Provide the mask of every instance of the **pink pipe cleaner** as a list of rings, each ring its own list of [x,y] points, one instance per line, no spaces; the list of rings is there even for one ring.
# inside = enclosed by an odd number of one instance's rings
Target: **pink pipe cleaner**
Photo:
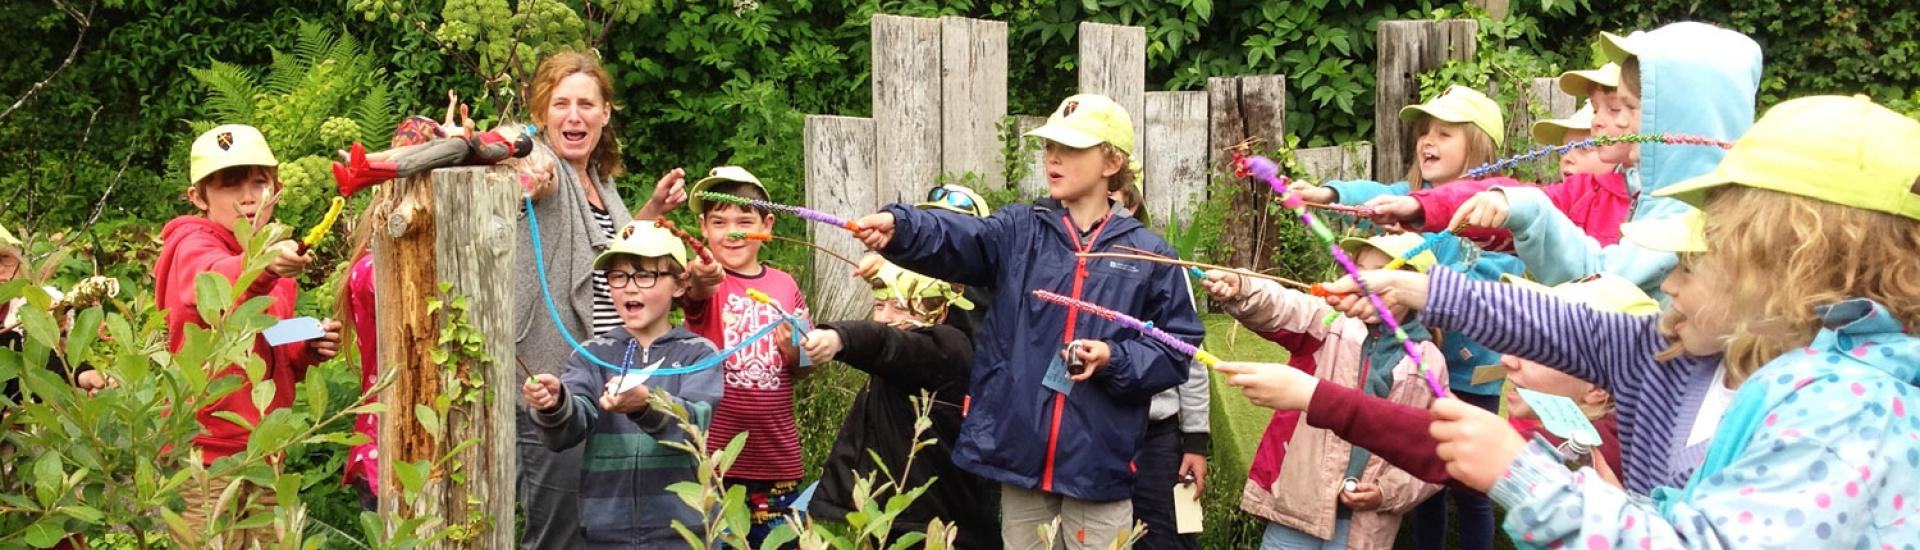
[[[1034,289],[1031,294],[1043,301],[1070,308],[1077,308],[1095,316],[1114,322],[1130,329],[1135,330],[1180,352],[1193,357],[1210,367],[1218,362],[1217,357],[1188,343],[1181,341],[1164,331],[1153,326],[1151,322],[1146,322],[1103,306],[1057,294],[1043,289]]]

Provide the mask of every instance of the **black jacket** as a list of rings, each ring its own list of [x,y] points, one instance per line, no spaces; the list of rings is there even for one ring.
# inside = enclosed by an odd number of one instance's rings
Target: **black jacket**
[[[898,476],[911,446],[916,414],[911,400],[924,390],[930,391],[936,400],[931,413],[932,429],[923,437],[936,438],[938,442],[920,451],[904,486],[909,490],[937,477],[937,482],[895,521],[895,533],[924,530],[928,521],[937,517],[960,528],[956,546],[962,549],[1001,548],[997,484],[961,470],[950,461],[954,443],[958,436],[968,384],[973,344],[961,310],[949,316],[953,324],[903,330],[867,320],[821,324],[821,328],[839,332],[843,345],[836,359],[870,375],[867,384],[855,397],[828,458],[808,512],[825,519],[841,521],[853,510],[854,476],[876,475],[876,484],[886,480],[874,463],[874,454]]]

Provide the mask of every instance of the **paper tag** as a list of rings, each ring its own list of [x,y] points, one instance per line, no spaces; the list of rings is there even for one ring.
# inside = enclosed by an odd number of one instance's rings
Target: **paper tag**
[[[631,372],[623,376],[615,377],[616,385],[610,393],[616,395],[624,393],[636,387],[644,385],[656,371],[660,368],[661,362],[656,363],[638,371]]]
[[[819,481],[816,481],[811,484],[801,493],[795,498],[794,502],[790,505],[790,509],[804,515],[808,514],[811,501],[819,485]]]
[[[1479,367],[1473,370],[1470,385],[1478,385],[1502,379],[1506,376],[1506,369],[1502,365],[1494,364]]]
[[[1190,483],[1176,483],[1173,488],[1173,498],[1175,507],[1176,525],[1176,534],[1190,534],[1203,532],[1203,510],[1202,505],[1195,492],[1197,485]]]
[[[1071,395],[1074,382],[1069,377],[1067,365],[1059,353],[1055,353],[1043,379],[1044,386],[1063,395]]]
[[[286,344],[317,339],[325,336],[325,332],[319,320],[312,317],[298,317],[284,320],[264,330],[261,334],[266,340],[270,346],[278,346]]]
[[[1527,404],[1541,421],[1544,428],[1550,433],[1562,439],[1572,438],[1572,434],[1583,431],[1594,435],[1598,440],[1598,432],[1577,405],[1569,398],[1516,387],[1515,391]]]

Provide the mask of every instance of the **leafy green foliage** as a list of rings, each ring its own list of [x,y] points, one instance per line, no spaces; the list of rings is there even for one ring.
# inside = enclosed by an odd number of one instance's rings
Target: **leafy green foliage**
[[[292,52],[272,51],[272,62],[263,77],[244,67],[216,60],[208,68],[189,68],[191,75],[209,90],[207,108],[214,119],[192,124],[196,134],[217,125],[229,123],[249,124],[259,128],[282,161],[281,179],[285,185],[275,218],[301,227],[316,223],[324,212],[327,198],[335,192],[328,167],[332,153],[355,141],[376,144],[386,143],[397,118],[380,60],[363,51],[357,38],[321,24],[304,22],[299,24]]]

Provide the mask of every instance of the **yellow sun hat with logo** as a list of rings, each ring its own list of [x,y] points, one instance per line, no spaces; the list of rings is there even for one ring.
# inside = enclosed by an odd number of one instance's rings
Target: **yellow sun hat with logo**
[[[223,169],[238,166],[254,166],[277,167],[279,163],[274,156],[264,137],[258,129],[246,125],[230,124],[215,127],[197,137],[191,146],[188,185],[198,184],[209,175]]]
[[[684,267],[687,262],[688,252],[684,243],[667,229],[656,226],[653,220],[637,220],[626,225],[609,245],[607,249],[596,257],[592,267],[597,270],[605,270],[610,268],[618,256],[630,256],[638,258],[665,257],[670,258],[677,264]]]
[[[1125,109],[1109,97],[1097,94],[1078,94],[1065,99],[1044,125],[1024,134],[1030,137],[1038,137],[1077,149],[1085,149],[1107,142],[1130,156],[1134,155],[1135,131],[1129,115]]]

